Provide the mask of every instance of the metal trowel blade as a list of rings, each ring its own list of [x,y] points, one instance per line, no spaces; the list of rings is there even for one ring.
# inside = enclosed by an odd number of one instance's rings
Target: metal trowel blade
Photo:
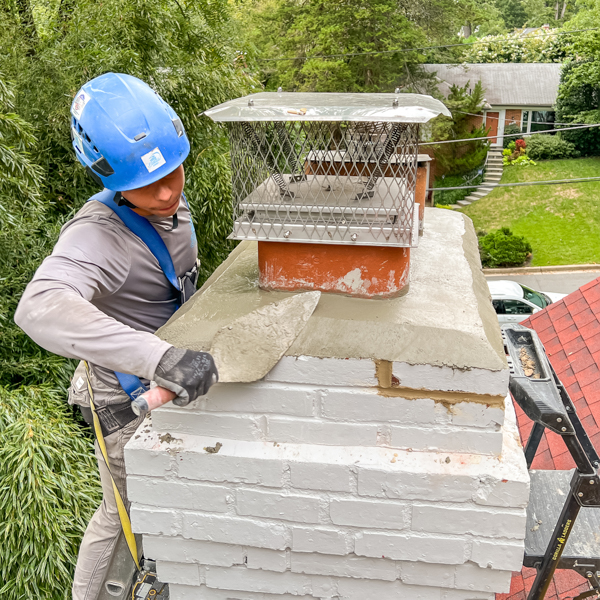
[[[303,329],[319,302],[321,292],[307,292],[259,308],[235,320],[218,331],[213,338],[211,353],[218,369],[220,382],[252,382],[263,378],[283,356]]]

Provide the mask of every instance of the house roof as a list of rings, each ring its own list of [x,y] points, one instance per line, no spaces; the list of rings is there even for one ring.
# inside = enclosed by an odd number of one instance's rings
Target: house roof
[[[535,330],[543,343],[550,362],[575,405],[578,414],[587,433],[595,447],[600,451],[600,278],[588,283],[569,295],[526,320],[522,324]],[[533,469],[572,469],[575,465],[560,436],[546,430],[538,451],[532,465]],[[522,438],[526,440],[532,424],[517,407],[519,427]]]
[[[556,101],[560,79],[561,63],[483,63],[458,65],[446,64],[426,64],[422,65],[427,72],[436,73],[441,82],[439,86],[441,92],[446,96],[452,84],[463,86],[469,82],[471,88],[475,86],[477,81],[481,80],[487,102],[493,106],[538,107],[552,107]]]
[[[600,451],[600,277],[525,320],[522,324],[535,330],[543,343],[549,359],[559,378],[566,388],[584,427],[596,449]],[[576,467],[561,437],[546,429],[533,462],[531,469],[570,469]],[[589,589],[586,579],[571,570],[557,570],[546,596],[546,600],[568,600]],[[521,572],[512,574],[510,593],[496,595],[496,600],[526,600],[536,575],[536,570],[524,567]],[[534,425],[515,402],[519,431],[524,446]]]

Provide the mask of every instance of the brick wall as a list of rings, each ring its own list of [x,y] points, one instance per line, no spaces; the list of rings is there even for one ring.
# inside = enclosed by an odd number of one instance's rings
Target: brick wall
[[[286,443],[306,443],[324,445],[357,446],[391,445],[396,448],[498,455],[501,451],[504,411],[502,407],[476,402],[478,396],[466,393],[447,396],[405,389],[406,394],[417,398],[403,398],[401,389],[393,390],[396,395],[387,398],[377,387],[368,388],[333,386],[318,386],[308,383],[258,382],[254,384],[232,384],[217,386],[202,400],[193,403],[182,420],[181,410],[174,406],[157,411],[154,416],[154,429],[161,432],[214,436],[239,440]],[[447,398],[461,400],[452,404],[434,399]]]
[[[490,599],[493,592],[508,590],[511,571],[521,568],[529,480],[513,454],[521,452],[517,442],[514,414],[509,402],[503,428],[503,451],[501,456],[478,456],[454,453],[414,452],[387,447],[327,446],[256,442],[176,433],[166,436],[147,421],[127,448],[128,487],[134,530],[144,534],[145,553],[157,560],[160,579],[171,583],[171,598],[225,598],[234,599],[288,597],[359,599],[440,598],[469,600]],[[223,445],[217,454],[204,451],[219,440]]]
[[[522,109],[507,109],[505,117],[505,127],[513,123],[520,127],[521,125],[522,113]]]
[[[427,208],[427,226],[411,266],[411,289],[403,299],[374,301],[324,295],[296,346],[303,351],[283,358],[263,381],[245,384],[218,384],[207,396],[184,408],[169,406],[153,412],[126,447],[126,462],[133,529],[144,536],[144,554],[157,560],[159,578],[170,584],[171,599],[246,600],[492,600],[495,592],[509,591],[511,571],[521,569],[529,482],[511,403],[506,401],[508,374],[497,322],[478,263],[475,233],[461,215]],[[198,337],[215,328],[210,319],[220,318],[220,306],[233,306],[232,294],[244,293],[244,311],[264,294],[252,282],[256,272],[249,246],[239,249],[187,310],[160,333],[168,340],[170,326],[180,332],[196,328]],[[359,310],[365,320],[345,320],[344,309]],[[345,358],[335,356],[334,341],[347,352]],[[382,332],[368,338],[378,319]],[[210,347],[210,343],[195,339],[195,347]],[[321,350],[327,340],[329,356]]]

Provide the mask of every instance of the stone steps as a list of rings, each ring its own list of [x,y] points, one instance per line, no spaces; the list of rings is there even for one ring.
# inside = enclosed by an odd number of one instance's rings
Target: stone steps
[[[480,199],[488,195],[496,186],[500,182],[503,171],[502,154],[502,150],[498,150],[494,149],[489,151],[488,155],[486,172],[483,180],[476,190],[456,204],[451,206],[454,209],[459,208],[463,208]]]

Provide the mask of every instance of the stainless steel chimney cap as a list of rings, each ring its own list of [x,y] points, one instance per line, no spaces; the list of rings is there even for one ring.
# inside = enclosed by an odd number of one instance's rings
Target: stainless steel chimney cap
[[[284,92],[263,92],[228,101],[204,112],[204,114],[216,122],[302,121],[324,121],[371,122],[425,123],[439,115],[451,116],[450,111],[442,102],[427,95],[403,93],[340,93]]]

